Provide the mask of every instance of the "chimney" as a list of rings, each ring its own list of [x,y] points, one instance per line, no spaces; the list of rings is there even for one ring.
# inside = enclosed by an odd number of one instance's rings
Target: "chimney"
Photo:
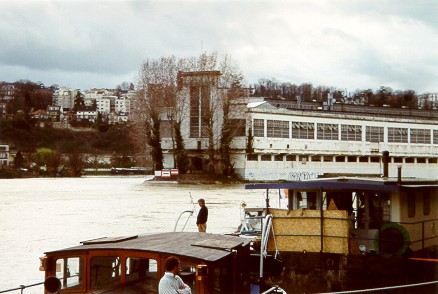
[[[383,177],[387,178],[388,176],[388,171],[389,155],[389,151],[384,151],[382,152],[383,168]]]

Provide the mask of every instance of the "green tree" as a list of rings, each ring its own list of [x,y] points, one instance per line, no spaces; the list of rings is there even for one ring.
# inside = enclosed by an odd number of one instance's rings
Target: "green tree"
[[[187,154],[185,149],[184,144],[183,138],[181,134],[181,130],[180,123],[176,121],[174,130],[175,132],[175,137],[176,147],[175,154],[177,166],[176,167],[178,168],[179,172],[183,174],[186,173],[188,160]]]
[[[252,154],[254,152],[253,143],[254,138],[253,136],[252,129],[253,128],[249,127],[247,139],[246,152],[248,154]]]
[[[67,175],[70,176],[75,177],[79,177],[82,175],[83,171],[83,165],[84,167],[83,160],[83,154],[76,150],[72,150],[71,152],[67,154],[68,160],[66,165],[67,167]]]
[[[36,89],[30,93],[30,100],[31,104],[35,110],[41,109],[42,110],[46,110],[48,105],[50,105],[52,101],[53,91],[49,89]]]
[[[76,110],[82,106],[84,106],[84,98],[83,94],[79,91],[78,90],[74,100],[74,110]]]
[[[13,163],[15,168],[20,169],[18,168],[23,168],[25,165],[25,160],[23,155],[21,151],[18,151],[16,154],[15,158]]]
[[[56,176],[58,169],[61,160],[60,159],[61,157],[59,153],[54,151],[54,150],[47,148],[38,148],[34,154],[33,158],[38,167],[40,167],[40,170],[45,171],[45,173],[51,176]]]

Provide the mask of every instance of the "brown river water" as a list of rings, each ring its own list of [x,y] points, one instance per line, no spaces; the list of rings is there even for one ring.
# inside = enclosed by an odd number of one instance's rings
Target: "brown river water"
[[[264,190],[245,190],[244,185],[180,185],[172,183],[162,184],[153,184],[147,181],[151,176],[104,176],[100,177],[66,178],[6,179],[0,179],[0,291],[44,281],[44,272],[39,272],[39,257],[43,256],[44,252],[78,245],[80,241],[103,237],[134,235],[146,233],[173,231],[180,213],[186,210],[198,209],[197,199],[203,197],[209,210],[209,215],[207,233],[228,233],[234,231],[240,223],[240,206],[243,201],[252,206],[263,206],[265,202]],[[43,293],[42,285],[23,290],[23,294]],[[185,231],[197,231],[193,215],[186,224]],[[182,218],[176,230],[180,231],[187,218]],[[10,293],[21,293],[18,290]]]

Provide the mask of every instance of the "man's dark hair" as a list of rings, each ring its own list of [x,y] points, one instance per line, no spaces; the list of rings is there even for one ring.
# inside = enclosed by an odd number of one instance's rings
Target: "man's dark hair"
[[[200,202],[204,204],[205,204],[205,200],[202,198],[198,199],[198,202]]]
[[[168,271],[168,272],[173,270],[175,266],[178,266],[180,262],[179,261],[177,257],[171,256],[172,257],[168,257],[165,262],[165,270]]]

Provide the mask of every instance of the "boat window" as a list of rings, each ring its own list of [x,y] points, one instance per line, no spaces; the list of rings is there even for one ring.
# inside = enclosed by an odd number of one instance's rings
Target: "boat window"
[[[136,258],[128,257],[126,260],[126,281],[129,283],[135,284],[136,287],[139,287],[143,290],[147,292],[152,291],[158,291],[157,282],[157,261],[153,259],[143,258]]]
[[[183,262],[181,262],[180,274],[179,274],[182,279],[186,285],[187,284],[191,289],[192,293],[195,293],[196,285],[196,279],[195,281],[196,275],[196,267],[191,265],[186,264]]]
[[[408,198],[408,217],[415,217],[415,205],[416,199],[415,194],[409,194],[407,198]]]
[[[225,293],[232,293],[233,277],[232,279],[231,273],[228,267],[224,266],[222,267],[218,267],[214,268],[212,276],[213,280],[213,292],[214,294]]]
[[[299,209],[303,208],[310,209],[317,209],[317,205],[316,192],[299,192],[297,193],[298,207]]]
[[[349,215],[353,212],[355,220],[354,221],[354,228],[365,229],[378,229],[382,222],[389,222],[391,218],[390,215],[390,197],[389,193],[356,192],[353,196],[353,211],[347,211]]]
[[[70,257],[66,258],[61,258],[56,260],[56,276],[61,282],[61,289],[77,289],[82,287],[83,279],[83,272],[82,268],[83,264],[82,258],[78,257]]]
[[[91,282],[91,289],[100,289],[113,286],[120,284],[121,273],[121,269],[120,258],[116,256],[97,256],[91,258],[90,266],[91,274],[90,272]]]
[[[326,209],[332,210],[334,209],[339,210],[343,210],[347,211],[347,215],[350,216],[353,211],[353,199],[354,197],[352,193],[348,191],[336,191],[334,192],[327,192],[326,195],[326,200],[328,204],[328,208]]]
[[[427,216],[428,215],[430,214],[430,191],[424,191],[423,194],[423,215]]]

